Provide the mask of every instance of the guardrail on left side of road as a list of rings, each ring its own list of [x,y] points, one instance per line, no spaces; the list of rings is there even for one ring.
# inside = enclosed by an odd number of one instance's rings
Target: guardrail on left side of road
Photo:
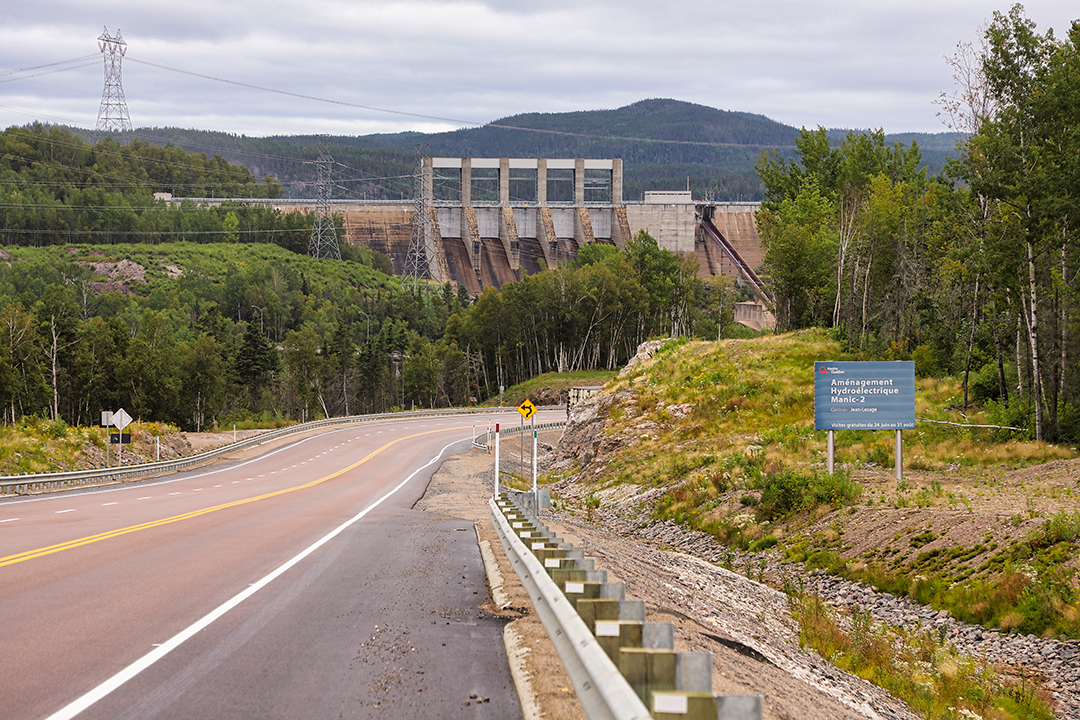
[[[342,417],[319,420],[270,431],[190,456],[167,461],[66,472],[0,476],[0,495],[19,495],[91,485],[105,484],[171,473],[207,464],[225,455],[295,434],[332,426],[370,422],[381,420],[448,415],[503,413],[515,408],[469,408],[462,409],[424,410]]]

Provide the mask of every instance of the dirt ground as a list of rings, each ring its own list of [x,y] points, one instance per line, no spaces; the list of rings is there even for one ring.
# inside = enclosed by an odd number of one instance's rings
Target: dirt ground
[[[683,554],[663,551],[590,525],[565,518],[550,523],[552,529],[597,560],[597,567],[609,570],[609,580],[626,582],[628,598],[645,600],[649,620],[674,623],[677,650],[713,653],[713,692],[728,694],[763,694],[765,719],[774,720],[830,720],[876,718],[915,719],[905,705],[869,683],[840,671],[814,654],[802,651],[783,595],[761,584]],[[475,449],[468,454],[449,459],[436,474],[418,508],[475,521],[480,542],[486,541],[496,556],[506,595],[498,604],[490,593],[486,611],[515,619],[507,628],[528,651],[523,660],[540,716],[551,718],[579,718],[584,716],[557,655],[502,550],[488,515],[492,457]]]

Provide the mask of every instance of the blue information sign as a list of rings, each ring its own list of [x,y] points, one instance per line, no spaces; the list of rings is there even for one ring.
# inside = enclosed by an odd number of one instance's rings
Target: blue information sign
[[[874,430],[915,429],[914,399],[915,395],[914,362],[829,362],[815,362],[815,430],[869,429]]]

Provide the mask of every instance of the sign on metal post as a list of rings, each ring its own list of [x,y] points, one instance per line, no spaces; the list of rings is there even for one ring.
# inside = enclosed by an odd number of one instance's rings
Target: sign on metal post
[[[523,419],[528,420],[536,413],[536,406],[528,399],[527,399],[517,408]]]
[[[896,430],[896,479],[902,479],[902,430],[915,428],[915,390],[914,361],[881,362],[840,362],[818,361],[814,366],[815,430],[829,430],[828,465],[831,474],[834,466],[832,433],[837,430]]]
[[[125,428],[132,422],[132,419],[128,413],[122,408],[119,410],[111,413],[110,421],[113,426],[122,431]]]
[[[495,451],[494,474],[494,493],[493,497],[497,499],[499,495],[500,468],[499,464],[500,442],[499,423],[495,423]]]
[[[869,429],[915,429],[914,394],[914,362],[815,362],[815,430]]]
[[[519,454],[519,464],[524,470],[524,421],[533,417],[536,411],[535,406],[527,397],[517,409],[522,418],[521,422],[521,426]]]
[[[119,443],[118,456],[122,465],[122,448],[124,443],[130,443],[130,434],[122,432],[132,421],[130,415],[122,408],[110,414],[110,424],[118,429],[121,433],[117,434],[110,433],[109,444]],[[103,420],[105,414],[103,412]]]

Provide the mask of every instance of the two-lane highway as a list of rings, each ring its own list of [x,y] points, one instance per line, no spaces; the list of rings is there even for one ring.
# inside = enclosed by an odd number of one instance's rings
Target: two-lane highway
[[[254,459],[139,483],[0,503],[0,706],[3,718],[204,718],[451,717],[468,707],[473,718],[519,716],[501,643],[501,623],[476,610],[487,594],[471,524],[411,510],[442,458],[468,449],[475,416],[441,417],[346,426],[287,444]]]

